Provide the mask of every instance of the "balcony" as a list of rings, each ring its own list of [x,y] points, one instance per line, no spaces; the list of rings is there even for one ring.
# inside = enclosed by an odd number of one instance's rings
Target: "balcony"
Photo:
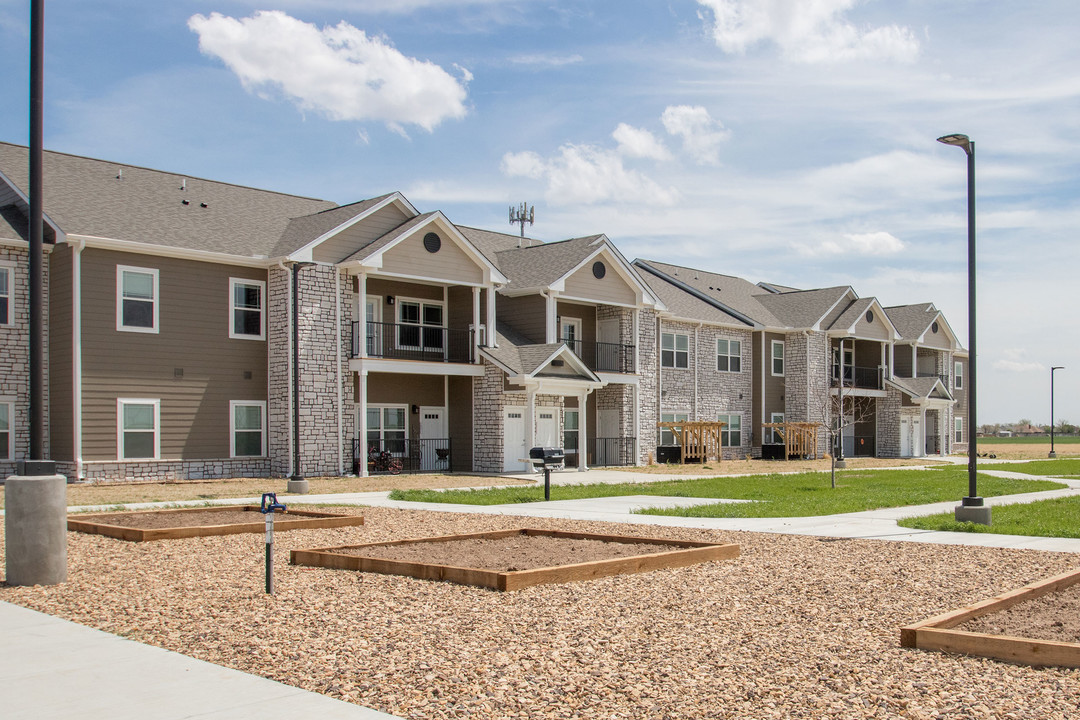
[[[361,331],[360,322],[352,322],[351,358],[361,357],[361,342],[365,343],[366,356],[373,358],[411,360],[434,362],[471,363],[475,360],[474,334],[472,330],[413,324],[367,322],[365,331]]]
[[[600,342],[589,343],[579,340],[567,340],[562,340],[591,370],[599,372],[610,372],[628,374],[634,373],[636,345],[627,344]]]
[[[844,371],[843,387],[860,389],[883,390],[882,374],[881,369],[876,367],[862,367],[846,365]],[[832,387],[840,387],[839,372],[838,366],[834,365],[832,371]]]

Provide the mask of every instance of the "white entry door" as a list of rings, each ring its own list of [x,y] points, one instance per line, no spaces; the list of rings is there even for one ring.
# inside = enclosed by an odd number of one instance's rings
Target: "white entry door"
[[[448,464],[448,453],[438,453],[438,450],[448,451],[446,416],[446,409],[442,407],[436,407],[420,406],[420,466],[422,471],[429,471],[444,470]]]
[[[559,437],[558,430],[558,421],[557,410],[550,408],[537,408],[536,413],[537,418],[536,437],[536,445],[542,447],[561,447],[562,443]]]
[[[912,417],[912,457],[922,457],[924,454],[924,449],[921,418],[917,417]]]
[[[900,453],[901,457],[912,457],[912,438],[911,417],[901,417],[900,424]]]
[[[525,409],[521,407],[506,407],[504,411],[504,426],[503,430],[504,446],[504,471],[511,472],[517,472],[531,469],[523,459],[528,457],[528,450],[525,446]]]

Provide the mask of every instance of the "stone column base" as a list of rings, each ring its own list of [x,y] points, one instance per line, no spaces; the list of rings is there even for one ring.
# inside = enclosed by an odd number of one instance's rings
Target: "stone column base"
[[[60,475],[26,476],[16,475],[6,478],[5,492],[6,581],[8,585],[53,585],[65,582],[67,577],[67,521],[66,478]]]

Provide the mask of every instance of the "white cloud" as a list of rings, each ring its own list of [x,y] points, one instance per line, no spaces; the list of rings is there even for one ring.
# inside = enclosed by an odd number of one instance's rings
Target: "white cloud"
[[[850,233],[842,235],[838,238],[830,238],[812,245],[797,245],[793,248],[801,255],[806,256],[834,255],[855,256],[879,256],[894,255],[904,250],[905,246],[903,242],[888,232],[881,231],[870,233],[854,234]]]
[[[507,153],[502,159],[502,171],[509,176],[523,176],[547,181],[545,200],[554,205],[590,205],[598,203],[631,204],[662,206],[674,204],[678,196],[674,188],[664,188],[637,170],[626,168],[618,151],[599,148],[593,146],[566,144],[561,147],[556,155],[546,161],[533,152]]]
[[[620,123],[612,133],[612,137],[618,144],[618,151],[625,156],[635,158],[648,158],[658,160],[667,160],[672,156],[663,143],[647,130],[633,127],[625,123]]]
[[[1018,373],[1041,372],[1045,371],[1047,366],[1036,362],[1027,362],[1005,359],[994,360],[992,365],[995,369],[1002,370],[1007,372]]]
[[[713,17],[711,31],[715,42],[725,53],[742,54],[755,45],[768,41],[775,43],[788,60],[805,63],[821,63],[879,59],[912,62],[918,54],[919,44],[911,30],[897,25],[860,29],[845,19],[845,15],[859,0],[698,0],[699,4],[711,10]]]
[[[250,92],[276,87],[302,109],[318,111],[333,120],[374,120],[386,123],[391,129],[403,133],[402,125],[415,125],[430,131],[447,118],[462,118],[465,114],[466,85],[472,76],[465,70],[461,82],[435,63],[407,57],[394,48],[385,37],[373,37],[343,21],[332,27],[318,28],[279,11],[261,11],[248,18],[237,19],[213,13],[208,17],[198,14],[189,18],[188,27],[198,34],[201,52],[221,59]]]
[[[517,65],[559,67],[581,63],[584,59],[580,54],[566,55],[536,54],[530,54],[511,57],[510,62]]]
[[[718,164],[719,146],[730,137],[731,133],[719,121],[712,118],[706,109],[700,106],[668,106],[660,118],[668,133],[681,138],[684,151],[693,156],[698,164]]]

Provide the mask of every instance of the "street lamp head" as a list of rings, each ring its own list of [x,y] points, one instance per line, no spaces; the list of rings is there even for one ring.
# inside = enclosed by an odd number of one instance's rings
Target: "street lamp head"
[[[968,136],[963,134],[952,134],[940,137],[936,141],[949,145],[956,146],[963,148],[966,153],[970,155],[972,150],[971,149],[973,144]]]
[[[1051,369],[1053,371],[1060,369],[1064,369],[1064,366],[1052,366]]]

